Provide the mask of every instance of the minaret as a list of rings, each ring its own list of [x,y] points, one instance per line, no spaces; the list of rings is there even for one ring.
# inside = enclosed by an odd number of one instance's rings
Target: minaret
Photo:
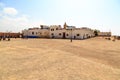
[[[66,21],[64,24],[64,29],[68,28],[67,27]]]

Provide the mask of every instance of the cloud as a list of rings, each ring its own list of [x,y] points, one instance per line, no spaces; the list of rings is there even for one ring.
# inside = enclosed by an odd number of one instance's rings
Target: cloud
[[[14,8],[9,7],[5,7],[4,9],[3,7],[3,11],[5,14],[12,15],[17,15],[18,13],[18,11]]]
[[[21,13],[20,14],[18,10],[12,7],[7,7],[3,6],[3,2],[2,4],[1,2],[0,5],[1,6],[3,7],[0,7],[0,27],[0,32],[7,32],[5,31],[14,32],[20,32],[24,29],[26,29],[32,27],[39,27],[40,23],[42,24],[44,22],[42,20],[38,21],[36,21],[32,19],[31,18],[29,15],[26,15]]]
[[[18,32],[22,30],[23,28],[24,30],[24,26],[28,26],[29,22],[29,17],[26,15],[18,13],[18,10],[12,7],[5,7],[3,3],[0,3],[0,31],[4,32],[9,31]]]
[[[2,32],[9,31],[18,32],[22,30],[23,28],[24,30],[24,27],[28,25],[29,21],[28,22],[28,17],[27,17],[23,15],[22,15],[18,17],[12,17],[4,15],[4,17],[3,15],[0,19],[0,23],[1,27],[0,25],[0,31],[4,31]]]
[[[43,23],[43,21],[42,20],[38,21],[33,21],[35,20],[29,19],[31,18],[26,15],[22,15],[14,17],[5,15],[3,15],[0,19],[0,33],[1,31],[4,32],[8,31],[13,32],[20,32],[25,29],[32,27],[39,27],[41,23],[42,25]]]

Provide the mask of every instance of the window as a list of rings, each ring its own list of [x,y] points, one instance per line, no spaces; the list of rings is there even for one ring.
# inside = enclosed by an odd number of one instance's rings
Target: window
[[[79,34],[76,35],[79,36]]]
[[[50,30],[53,31],[53,29]]]
[[[36,33],[37,35],[37,32]]]
[[[58,28],[55,29],[58,30]]]
[[[34,35],[34,32],[31,33]]]
[[[54,29],[51,29],[51,31],[54,31]]]
[[[58,34],[61,35],[61,33]]]
[[[66,36],[69,36],[67,33]]]
[[[52,32],[51,35],[54,35]]]

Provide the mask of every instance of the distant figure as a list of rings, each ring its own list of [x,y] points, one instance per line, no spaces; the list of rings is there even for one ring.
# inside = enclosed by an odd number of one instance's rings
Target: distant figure
[[[108,37],[104,39],[108,40],[112,40],[111,39],[110,37]]]
[[[2,36],[0,36],[0,42],[2,40]]]
[[[108,40],[111,40],[111,38],[108,38]]]
[[[54,38],[54,36],[51,37]]]
[[[15,39],[17,38],[16,36]]]
[[[8,35],[8,41],[10,41],[10,37]]]
[[[111,40],[115,42],[116,38],[114,37],[114,38],[115,39]]]
[[[3,41],[7,39],[5,38],[7,37],[3,36]]]
[[[76,36],[74,36],[74,39],[76,39]]]
[[[10,41],[10,38],[8,38],[8,41]]]

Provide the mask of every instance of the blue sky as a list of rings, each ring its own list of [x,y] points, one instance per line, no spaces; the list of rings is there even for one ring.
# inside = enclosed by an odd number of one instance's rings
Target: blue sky
[[[8,31],[17,32],[22,30],[26,28],[33,27],[39,27],[40,24],[51,25],[63,25],[65,21],[69,25],[73,25],[77,27],[88,27],[94,29],[98,29],[102,31],[112,31],[112,34],[115,35],[120,35],[120,0],[0,0],[0,31]]]

